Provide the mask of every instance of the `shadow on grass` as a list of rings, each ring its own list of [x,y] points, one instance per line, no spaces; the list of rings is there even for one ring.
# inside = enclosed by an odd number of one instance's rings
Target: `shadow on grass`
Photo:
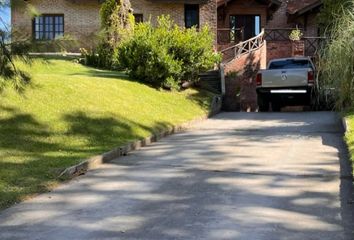
[[[0,209],[7,207],[16,202],[20,201],[28,195],[46,191],[50,189],[52,184],[56,182],[59,174],[64,168],[75,164],[85,158],[111,150],[113,148],[134,140],[143,138],[148,135],[171,127],[171,124],[166,122],[157,122],[151,126],[146,126],[120,116],[109,116],[95,117],[83,112],[74,112],[63,116],[63,121],[69,126],[65,132],[56,132],[45,125],[37,121],[32,115],[21,112],[14,108],[0,106],[0,112],[6,113],[5,117],[0,119]]]
[[[156,133],[171,128],[172,124],[165,122],[157,122],[152,126],[146,126],[139,123],[120,116],[102,117],[94,117],[90,116],[84,112],[78,111],[64,116],[64,120],[71,125],[66,134],[69,136],[77,136],[82,137],[88,141],[91,146],[104,144],[105,145],[113,146],[117,144],[123,144],[136,139],[141,139],[147,136],[141,134],[141,130],[142,130],[150,134]]]
[[[111,79],[126,80],[135,82],[139,82],[131,78],[126,74],[123,72],[119,72],[107,70],[93,69],[89,69],[91,70],[87,70],[87,71],[70,74],[70,76],[83,76],[101,78],[106,78]]]

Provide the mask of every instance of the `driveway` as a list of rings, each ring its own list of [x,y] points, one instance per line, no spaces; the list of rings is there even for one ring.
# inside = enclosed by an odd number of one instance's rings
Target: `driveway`
[[[354,218],[353,189],[340,120],[335,113],[323,112],[305,113],[224,113],[195,126],[194,130],[168,137],[157,143],[128,155],[63,185],[51,193],[44,194],[6,210],[0,214],[0,239],[27,239],[61,239],[84,240],[97,239],[186,239],[288,240],[354,240]]]

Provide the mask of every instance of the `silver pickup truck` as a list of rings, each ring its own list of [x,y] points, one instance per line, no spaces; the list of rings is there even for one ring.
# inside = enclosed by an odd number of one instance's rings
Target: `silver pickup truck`
[[[266,70],[260,70],[257,75],[256,79],[257,85],[257,91],[259,111],[269,111],[269,104],[271,103],[273,111],[280,111],[282,107],[294,105],[311,105],[315,84],[316,86],[315,68],[313,63],[310,58],[302,57],[293,58],[275,59],[270,61]]]

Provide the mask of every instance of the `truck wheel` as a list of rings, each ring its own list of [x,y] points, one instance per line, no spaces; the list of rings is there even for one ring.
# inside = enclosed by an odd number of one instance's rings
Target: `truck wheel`
[[[269,110],[269,100],[264,95],[258,94],[258,100],[259,112],[268,112]]]
[[[275,112],[280,112],[282,107],[281,104],[273,102],[272,103],[272,111]]]

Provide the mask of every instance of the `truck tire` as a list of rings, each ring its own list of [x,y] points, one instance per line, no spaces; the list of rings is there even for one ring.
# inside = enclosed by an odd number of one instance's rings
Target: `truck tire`
[[[268,112],[269,110],[269,101],[267,97],[261,94],[258,94],[258,100],[259,112]]]

